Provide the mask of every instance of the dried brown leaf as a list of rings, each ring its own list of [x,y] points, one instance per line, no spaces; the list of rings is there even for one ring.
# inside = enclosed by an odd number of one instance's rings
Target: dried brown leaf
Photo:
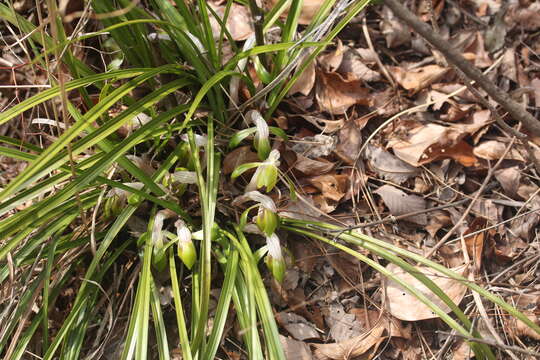
[[[293,85],[289,91],[287,95],[292,95],[298,93],[300,93],[306,96],[310,93],[315,83],[316,74],[315,70],[315,66],[314,62],[311,62]]]
[[[305,342],[299,341],[280,335],[280,341],[282,346],[285,353],[285,358],[288,360],[311,360],[313,359],[311,351],[309,347]]]
[[[494,140],[488,140],[483,142],[476,146],[473,150],[474,155],[480,158],[488,160],[497,160],[504,156],[505,159],[511,159],[515,160],[524,161],[524,160],[517,150],[512,149],[505,154],[506,149],[507,145],[502,142]]]
[[[390,71],[395,79],[402,87],[415,93],[427,87],[434,82],[440,79],[443,75],[447,73],[448,69],[437,65],[428,65],[422,67],[416,68],[412,70],[408,70],[401,67],[389,67]]]
[[[357,104],[368,105],[368,98],[369,92],[363,85],[361,81],[355,80],[345,80],[342,76],[337,73],[327,73],[322,71],[318,71],[316,91],[316,96],[318,103],[322,110],[332,114],[344,114],[350,106]]]
[[[435,124],[426,124],[428,125],[418,127],[410,131],[408,139],[397,139],[390,141],[390,145],[393,149],[396,156],[414,166],[419,166],[433,161],[440,158],[453,158],[461,163],[465,166],[473,166],[477,161],[472,151],[472,147],[460,139],[467,135],[466,126],[461,124],[456,128],[443,126]],[[472,125],[469,126],[472,130]]]
[[[225,174],[230,174],[240,165],[251,162],[255,162],[259,161],[257,154],[251,150],[250,146],[243,146],[235,149],[227,154],[224,159],[222,172]]]
[[[302,9],[298,21],[299,24],[306,25],[310,23],[313,18],[318,12],[320,8],[324,2],[324,0],[304,0],[302,4]],[[268,4],[267,8],[270,9],[277,4],[279,0],[270,0],[266,3]],[[288,15],[289,8],[287,8],[282,15],[283,17]]]
[[[426,203],[424,199],[415,195],[409,195],[401,190],[389,185],[383,185],[373,193],[380,195],[383,201],[388,208],[391,214],[394,216],[404,215],[413,212],[423,210],[426,208]],[[427,218],[425,214],[411,216],[406,218],[406,220],[422,225],[427,225]]]
[[[281,312],[276,315],[276,319],[280,326],[284,327],[288,332],[294,339],[302,341],[308,339],[319,339],[319,334],[315,328],[315,326],[309,322],[303,317],[291,312]]]
[[[410,178],[418,174],[418,169],[389,153],[381,148],[370,145],[369,144],[365,152],[365,153],[371,167],[378,175],[384,179],[400,184],[406,181]]]
[[[226,26],[233,40],[240,41],[246,40],[254,31],[252,26],[251,15],[248,9],[244,6],[239,5],[233,2],[232,4],[227,21]],[[214,39],[219,39],[221,27],[216,19],[212,16],[210,16],[210,22]],[[223,19],[226,7],[225,5],[217,5],[209,1],[208,3],[220,18]]]
[[[331,162],[327,161],[322,161],[310,159],[307,157],[301,155],[297,155],[297,159],[294,165],[294,168],[300,171],[304,174],[308,176],[319,174],[323,174],[328,172],[332,170],[335,164]]]
[[[533,293],[513,296],[513,302],[518,310],[522,311],[529,319],[538,325],[540,325],[540,293],[535,292]],[[505,316],[506,327],[514,338],[528,337],[536,340],[540,340],[540,334],[535,331],[525,324],[512,316]]]
[[[339,343],[323,344],[312,344],[315,348],[314,355],[316,359],[321,360],[334,359],[338,360],[354,358],[367,352],[372,347],[379,343],[383,339],[382,335],[384,331],[384,326],[379,323],[367,332]]]
[[[439,317],[433,311],[397,283],[389,279],[385,280],[386,301],[386,305],[389,312],[394,316],[399,319],[407,321],[416,321],[435,318]],[[465,285],[446,276],[428,267],[418,266],[416,270],[431,279],[454,303],[459,304],[463,298],[467,290]],[[387,269],[403,281],[409,284],[417,291],[423,294],[447,313],[451,311],[447,305],[422,283],[412,275],[408,273],[397,265],[389,264]],[[468,269],[465,264],[451,270],[465,277]]]
[[[366,65],[362,58],[355,49],[349,49],[343,54],[343,59],[340,66],[337,70],[340,73],[346,76],[347,79],[361,80],[367,82],[373,82],[381,80],[381,76],[378,72],[371,69]]]
[[[330,73],[335,71],[339,68],[341,64],[343,59],[344,53],[347,49],[347,48],[343,46],[342,42],[338,39],[338,43],[337,44],[336,49],[326,54],[320,55],[318,58],[318,63],[325,72],[330,72]]]
[[[384,6],[382,15],[383,19],[380,26],[382,34],[384,35],[386,41],[387,47],[391,48],[410,43],[411,37],[409,28],[398,20],[398,19],[388,7]]]
[[[308,181],[320,191],[321,191],[322,196],[333,201],[339,202],[343,197],[347,190],[348,182],[348,178],[346,175],[330,174],[321,175],[309,178]]]
[[[339,141],[337,146],[335,152],[340,158],[348,164],[353,165],[357,158],[360,149],[362,145],[361,129],[355,121],[348,121],[345,125],[339,132]]]

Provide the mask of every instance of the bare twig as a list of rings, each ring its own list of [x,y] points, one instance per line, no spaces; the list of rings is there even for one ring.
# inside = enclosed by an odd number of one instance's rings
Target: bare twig
[[[408,25],[429,42],[434,47],[443,54],[448,61],[460,69],[469,78],[476,81],[480,87],[484,90],[512,116],[516,120],[522,123],[524,127],[534,134],[540,136],[540,122],[524,109],[524,107],[515,101],[506,93],[499,88],[468,61],[450,44],[433,30],[430,26],[422,22],[411,12],[397,0],[383,0],[383,3],[391,9],[396,16]]]

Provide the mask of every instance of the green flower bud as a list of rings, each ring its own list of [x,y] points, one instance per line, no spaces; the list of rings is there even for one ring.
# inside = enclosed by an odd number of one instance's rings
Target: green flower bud
[[[261,232],[262,232],[267,236],[271,236],[275,231],[278,225],[279,221],[278,216],[273,212],[269,210],[264,208],[260,208],[258,215],[255,220],[257,225]]]
[[[196,249],[192,241],[191,231],[190,231],[182,220],[178,220],[175,224],[177,229],[178,243],[178,256],[182,261],[188,269],[191,269],[195,263],[197,259],[197,254]]]

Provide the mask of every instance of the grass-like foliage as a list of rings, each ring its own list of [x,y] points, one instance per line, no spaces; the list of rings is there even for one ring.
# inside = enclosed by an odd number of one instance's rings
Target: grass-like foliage
[[[350,20],[369,4],[369,0],[325,1],[309,26],[298,27],[302,0],[281,0],[262,18],[254,18],[256,34],[239,47],[218,17],[221,30],[216,35],[209,20],[217,15],[205,0],[150,0],[137,7],[129,0],[93,0],[89,4],[100,30],[75,36],[66,35],[55,1],[48,1],[47,25],[30,23],[6,4],[0,4],[0,17],[18,29],[29,45],[33,64],[49,70],[51,87],[1,112],[0,125],[41,107],[53,108],[54,118],[62,125],[56,138],[42,148],[15,138],[0,137],[0,154],[30,164],[0,192],[0,281],[6,300],[0,307],[0,355],[6,359],[27,359],[26,351],[37,349],[39,357],[68,359],[97,358],[110,349],[93,343],[95,337],[123,320],[125,332],[100,338],[114,339],[120,359],[170,358],[171,349],[180,347],[183,359],[215,359],[228,321],[235,320],[242,331],[244,349],[250,359],[285,359],[278,330],[261,272],[267,267],[277,280],[282,279],[286,265],[275,231],[279,229],[324,242],[354,256],[393,280],[402,282],[372,258],[383,258],[414,274],[454,311],[450,315],[408,284],[401,284],[439,315],[441,319],[466,338],[478,337],[468,317],[428,277],[415,272],[409,261],[429,266],[461,282],[539,332],[538,326],[502,300],[442,266],[414,254],[352,231],[337,233],[334,225],[281,218],[270,198],[261,192],[279,188],[292,191],[292,183],[278,172],[279,151],[271,149],[273,140],[287,137],[280,129],[266,126],[267,121],[306,66],[313,60]],[[217,214],[218,203],[227,197],[219,193],[224,155],[238,144],[252,142],[260,160],[237,167],[232,177],[256,170],[244,199],[254,205],[237,218]],[[93,39],[116,49],[109,68],[97,70],[72,54],[73,44]],[[249,242],[244,231],[254,208],[258,208],[255,222],[268,244],[259,249]],[[175,321],[166,320],[159,290],[163,283],[171,287]],[[51,318],[57,300],[67,289],[74,291],[64,319]],[[492,350],[485,344],[470,342],[478,358],[494,358]],[[130,306],[128,319],[109,312],[116,301],[126,301],[114,309]],[[217,304],[210,315],[211,289],[220,283]],[[264,86],[258,88],[246,65],[252,64]],[[249,93],[250,100],[238,104],[240,87]],[[278,28],[279,41],[270,43],[266,34]],[[157,171],[143,170],[140,162],[157,163]],[[110,299],[115,292],[133,291],[134,298],[120,296]],[[261,14],[254,0],[246,2],[253,14]],[[371,255],[357,253],[352,246],[364,247]],[[224,15],[228,18],[233,2],[229,0]],[[234,53],[223,62],[225,50]],[[131,129],[120,137],[118,129]],[[147,154],[144,160],[133,156]]]

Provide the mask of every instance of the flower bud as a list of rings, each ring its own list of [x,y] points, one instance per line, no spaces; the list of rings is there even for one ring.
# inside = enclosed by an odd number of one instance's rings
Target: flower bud
[[[186,266],[189,269],[191,269],[195,263],[197,259],[197,253],[194,245],[192,241],[192,236],[191,232],[186,225],[182,220],[175,221],[175,226],[177,230],[178,242],[178,256]]]
[[[277,281],[282,282],[284,278],[286,268],[285,261],[283,257],[279,239],[275,233],[266,237],[268,250],[268,255],[266,259],[267,266],[268,266],[274,277]]]
[[[275,231],[278,225],[279,221],[278,216],[273,212],[265,208],[259,208],[258,214],[255,220],[258,227],[266,236],[271,236]]]
[[[252,110],[247,114],[247,118],[251,120],[255,125],[257,130],[256,131],[254,139],[254,146],[257,150],[259,158],[263,160],[267,158],[271,150],[269,138],[269,128],[267,123],[258,111]]]

